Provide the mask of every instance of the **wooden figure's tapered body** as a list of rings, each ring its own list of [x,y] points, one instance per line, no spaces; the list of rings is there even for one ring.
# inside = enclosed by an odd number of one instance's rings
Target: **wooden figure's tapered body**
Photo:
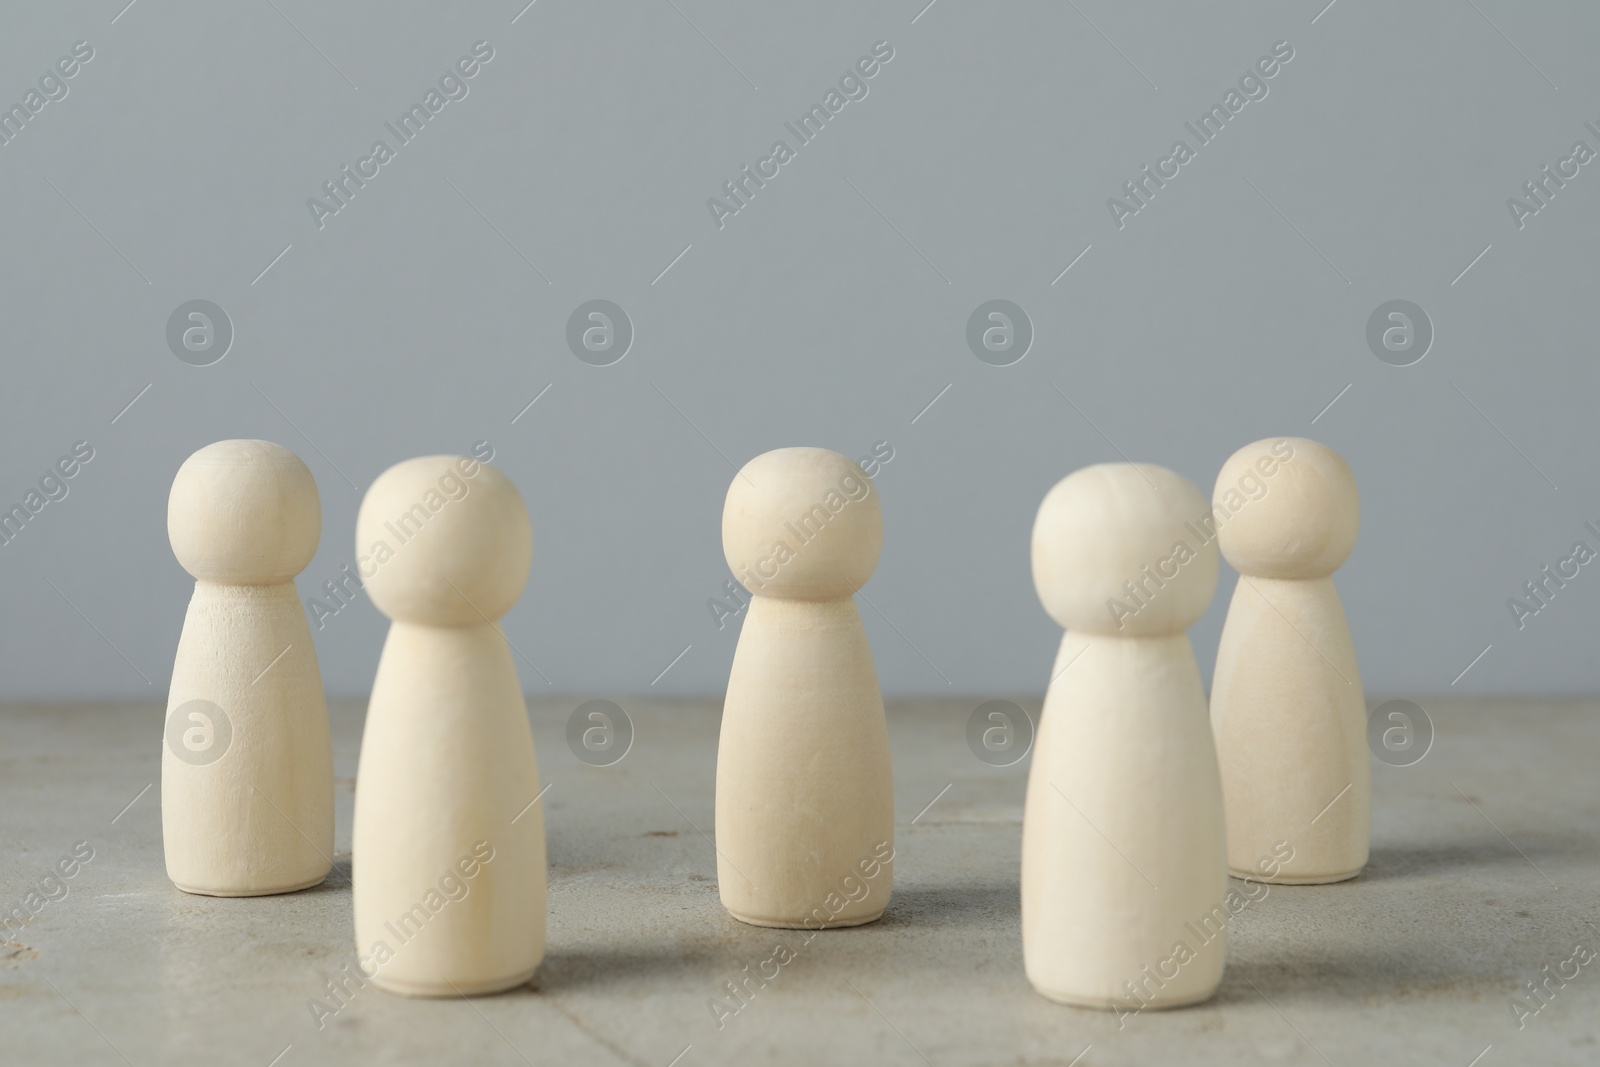
[[[507,641],[494,622],[512,606],[526,582],[533,546],[521,495],[499,471],[475,460],[435,455],[401,463],[377,478],[363,502],[357,525],[358,551],[375,569],[366,586],[375,604],[394,620],[382,653],[370,701],[359,765],[353,836],[353,898],[357,947],[363,969],[381,989],[412,996],[474,995],[508,989],[530,980],[544,954],[546,923],[546,848],[539,776],[522,690]]]
[[[1222,633],[1212,687],[1211,718],[1222,769],[1228,824],[1230,870],[1240,876],[1283,885],[1338,882],[1358,875],[1368,860],[1371,796],[1365,700],[1347,621],[1331,576],[1353,548],[1359,521],[1358,496],[1350,469],[1333,450],[1304,438],[1259,441],[1237,452],[1220,473],[1213,507],[1222,554],[1241,572]]]
[[[892,776],[883,703],[870,650],[854,600],[811,602],[758,596],[751,602],[730,673],[719,742],[716,787],[716,832],[721,899],[736,918],[755,925],[798,927],[809,917],[830,926],[858,925],[880,918],[889,898],[893,872],[886,868],[867,883],[857,863],[893,843]],[[851,876],[868,888],[860,900],[849,900],[856,883],[843,884]],[[847,901],[836,914],[826,906],[831,895]]]
[[[767,453],[748,463],[731,485],[723,518],[723,545],[732,571],[753,595],[734,658],[725,701],[717,764],[715,815],[719,889],[724,906],[739,920],[761,926],[822,928],[861,925],[882,916],[892,891],[893,829],[892,774],[883,704],[872,656],[853,597],[876,565],[882,538],[881,511],[870,481],[857,464],[832,451],[791,447]]]
[[[331,869],[334,846],[333,776],[329,723],[317,658],[293,579],[314,553],[321,527],[315,480],[297,456],[268,441],[223,441],[196,452],[179,470],[169,502],[169,534],[179,560],[197,579],[175,658],[164,731],[161,796],[164,853],[168,877],[183,891],[214,896],[247,896],[289,892],[320,884]]]
[[[490,992],[522,984],[532,976],[544,952],[546,916],[545,847],[542,804],[522,813],[542,788],[520,682],[506,642],[494,626],[432,627],[395,621],[386,640],[373,687],[362,744],[353,832],[356,940],[359,952],[374,958],[373,946],[383,942],[393,949],[393,960],[377,966],[376,984],[398,993],[439,996]]]
[[[1179,1006],[1204,1000],[1214,992],[1224,969],[1227,935],[1225,848],[1221,787],[1198,669],[1187,634],[1128,638],[1068,632],[1061,649],[1073,665],[1049,685],[1031,760],[1023,830],[1022,918],[1027,974],[1034,987],[1050,999],[1091,1007]],[[1181,942],[1194,958],[1163,965]]]
[[[1203,497],[1184,479],[1156,465],[1106,464],[1080,470],[1058,484],[1042,502],[1033,535],[1034,578],[1046,610],[1065,628],[1032,754],[1023,824],[1022,929],[1026,973],[1035,990],[1055,1001],[1122,1012],[1189,1005],[1212,996],[1224,971],[1228,924],[1237,910],[1228,901],[1221,784],[1200,677],[1185,629],[1203,613],[1216,584],[1217,549],[1185,525],[1206,512]]]

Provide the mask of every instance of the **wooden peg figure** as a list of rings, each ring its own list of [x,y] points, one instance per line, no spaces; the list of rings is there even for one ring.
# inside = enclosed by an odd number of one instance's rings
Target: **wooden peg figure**
[[[884,710],[872,655],[852,594],[872,576],[882,545],[882,515],[877,493],[859,465],[839,453],[817,448],[784,448],[757,456],[734,478],[727,494],[721,527],[728,567],[752,595],[728,681],[717,759],[715,822],[720,899],[735,919],[760,926],[822,928],[865,924],[882,916],[892,890],[893,826],[892,776]]]
[[[1218,477],[1212,510],[1222,554],[1240,573],[1221,637],[1213,680],[1211,715],[1221,765],[1228,823],[1229,867],[1239,877],[1284,884],[1328,883],[1356,877],[1368,860],[1371,804],[1365,702],[1349,627],[1331,576],[1353,550],[1359,525],[1359,494],[1350,468],[1332,448],[1304,438],[1279,438],[1244,446],[1227,461]]]
[[[217,896],[247,896],[289,892],[318,885],[331,870],[334,828],[332,757],[328,718],[318,662],[293,579],[311,562],[319,542],[321,517],[317,486],[305,463],[281,445],[259,440],[225,440],[204,447],[185,460],[174,480],[168,503],[168,533],[176,559],[196,580],[176,654],[168,703],[162,761],[162,823],[166,869],[175,886],[187,892]]]
[[[530,572],[533,537],[522,497],[509,478],[493,467],[465,457],[431,456],[404,461],[379,475],[365,495],[357,520],[357,550],[372,571],[365,588],[376,606],[393,621],[379,661],[362,742],[354,813],[353,897],[358,954],[378,987],[414,997],[494,993],[529,981],[543,956],[546,930],[546,851],[539,774],[523,693],[507,642],[496,623],[519,598]]]
[[[1204,613],[1215,588],[1219,560],[1215,544],[1187,524],[1206,513],[1205,499],[1191,483],[1158,465],[1117,463],[1085,467],[1062,480],[1043,498],[1032,533],[1032,561],[1036,589],[1047,612],[1065,629],[1032,754],[1023,821],[1021,902],[1025,969],[1034,989],[1054,1001],[1123,1012],[1202,1002],[1216,990],[1224,968],[1228,921],[1222,793],[1200,677],[1186,630]]]

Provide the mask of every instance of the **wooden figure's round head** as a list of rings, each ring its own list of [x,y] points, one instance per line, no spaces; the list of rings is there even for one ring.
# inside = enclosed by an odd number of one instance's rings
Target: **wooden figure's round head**
[[[179,467],[169,495],[168,532],[173,551],[181,566],[196,579],[221,583],[258,585],[290,582],[312,561],[321,533],[320,501],[314,477],[301,459],[283,446],[263,440],[223,440],[196,451]]]
[[[1209,513],[1203,495],[1192,483],[1166,468],[1150,464],[1109,463],[1080,469],[1053,486],[1041,503],[1032,534],[1032,566],[1037,592],[1046,611],[1066,629],[1125,636],[1180,634],[1204,614],[1216,587],[1219,562],[1215,538],[1208,539],[1201,524]]]
[[[767,452],[750,460],[733,480],[726,496],[721,529],[725,558],[736,579],[752,593],[788,599],[824,600],[849,598],[870,578],[879,560],[882,543],[882,515],[878,495],[861,467],[843,454],[819,448],[793,447]]]
[[[358,513],[356,532],[357,566],[373,603],[392,620],[435,626],[468,626],[493,621],[507,613],[521,594],[530,572],[533,545],[531,528],[522,496],[512,482],[497,469],[473,458],[441,455],[410,459],[389,468],[367,490]]]
[[[1328,446],[1305,438],[1276,438],[1259,441],[1238,450],[1222,467],[1213,496],[1213,510],[1222,554],[1241,574],[1260,577],[1305,579],[1330,576],[1348,557],[1355,544],[1359,525],[1359,497],[1353,474],[1344,459]]]

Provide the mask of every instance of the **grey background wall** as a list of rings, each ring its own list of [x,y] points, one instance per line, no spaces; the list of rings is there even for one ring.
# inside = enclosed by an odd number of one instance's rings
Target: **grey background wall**
[[[94,51],[0,147],[0,307],[6,372],[0,402],[0,501],[16,503],[81,439],[95,455],[0,553],[0,698],[162,698],[190,586],[165,540],[165,495],[180,461],[212,439],[265,436],[304,455],[324,496],[323,546],[299,584],[308,599],[349,560],[360,493],[392,461],[486,442],[526,495],[537,539],[532,582],[506,623],[527,687],[586,696],[720,691],[738,634],[706,609],[729,577],[718,543],[721,500],[736,466],[763,449],[807,442],[862,456],[881,440],[895,452],[880,474],[887,544],[863,612],[887,691],[1003,695],[1041,691],[1059,632],[1037,605],[1026,552],[1033,512],[1048,487],[1077,466],[1126,456],[1170,465],[1207,490],[1234,448],[1268,434],[1314,435],[1348,457],[1363,489],[1363,537],[1338,578],[1371,694],[1593,691],[1600,565],[1585,566],[1520,628],[1506,602],[1580,540],[1600,549],[1600,479],[1594,457],[1596,223],[1600,218],[1600,162],[1582,167],[1519,221],[1506,202],[1583,142],[1600,152],[1600,76],[1592,57],[1600,15],[1590,4],[1445,3],[979,4],[958,0],[755,5],[699,0],[617,3],[347,4],[109,1],[7,9],[0,34],[0,103],[19,103],[80,40]],[[387,622],[361,597],[315,632],[330,692],[367,689]],[[621,306],[635,334],[624,359],[595,367],[568,350],[567,319],[592,298]],[[991,298],[1015,302],[1035,333],[1024,359],[994,367],[968,348],[967,318]],[[1395,298],[1418,304],[1435,335],[1421,361],[1396,367],[1368,346],[1368,318]],[[220,307],[234,335],[222,359],[195,367],[168,346],[168,318],[197,298]],[[809,144],[787,130],[882,40],[894,54]],[[387,130],[479,41],[494,53],[408,144]],[[1208,144],[1188,130],[1280,41],[1294,53]],[[783,139],[795,155],[720,227],[706,201]],[[337,213],[318,220],[306,203],[383,138],[395,152]],[[1196,153],[1120,226],[1107,202],[1183,139]],[[1234,576],[1226,568],[1215,606],[1193,635],[1207,675]]]

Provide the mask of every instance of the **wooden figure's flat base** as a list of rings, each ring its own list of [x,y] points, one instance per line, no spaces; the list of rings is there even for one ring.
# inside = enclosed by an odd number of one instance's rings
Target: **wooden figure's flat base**
[[[1038,994],[1051,1001],[1070,1006],[1105,1011],[1122,1011],[1165,1010],[1192,1006],[1207,1001],[1215,995],[1215,989],[1201,994],[1158,1002],[1119,1001],[1108,999],[1095,1000],[1072,994],[1048,990],[1035,985],[1034,989]]]
[[[748,916],[729,910],[731,916],[742,923],[765,928],[819,930],[846,928],[869,924],[881,918],[886,908],[872,915],[830,922],[823,926],[808,926],[802,921],[765,919]]]
[[[519,973],[501,978],[486,979],[470,982],[411,982],[383,977],[381,972],[371,979],[374,985],[389,993],[418,998],[440,998],[458,996],[488,995],[507,991],[529,983],[537,969],[536,966]]]
[[[300,891],[314,887],[326,881],[327,875],[323,874],[311,880],[281,887],[243,889],[191,886],[174,882],[175,887],[184,892],[194,895],[228,898],[238,898],[286,894]]]
[[[1341,873],[1295,877],[1284,876],[1266,877],[1257,872],[1243,872],[1229,868],[1229,873],[1231,877],[1258,883],[1276,885],[1309,885],[1330,884],[1350,880],[1360,875],[1365,866],[1352,871]]]

